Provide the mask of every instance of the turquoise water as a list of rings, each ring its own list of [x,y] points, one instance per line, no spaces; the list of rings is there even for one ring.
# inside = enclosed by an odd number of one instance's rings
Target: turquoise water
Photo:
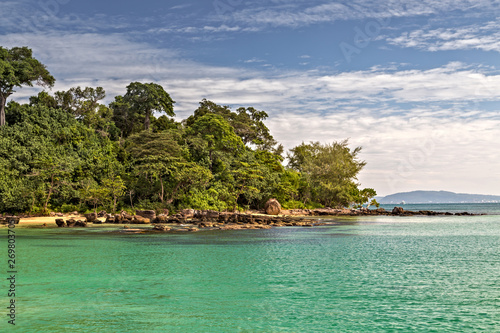
[[[383,204],[379,206],[390,211],[396,206],[402,207],[406,210],[418,211],[423,210],[428,210],[440,212],[449,212],[456,213],[466,211],[470,213],[482,214],[480,213],[500,215],[500,203],[482,203],[454,204],[450,203],[446,204],[431,203],[427,204]],[[372,205],[371,209],[376,209]]]
[[[16,328],[9,327],[5,314],[0,325],[0,331],[39,332],[415,332],[500,332],[500,216],[447,217],[370,217],[349,219],[330,226],[311,228],[278,228],[267,230],[216,231],[187,234],[124,235],[99,229],[17,229],[17,307]],[[8,287],[5,281],[0,286],[2,290],[2,309],[8,305],[5,295]],[[5,228],[2,231],[1,251],[6,252]]]

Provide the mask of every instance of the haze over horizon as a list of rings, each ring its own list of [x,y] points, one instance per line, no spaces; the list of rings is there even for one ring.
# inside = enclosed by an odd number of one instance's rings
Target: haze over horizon
[[[500,2],[492,0],[422,1],[378,1],[270,0],[161,1],[157,0],[131,1],[20,0],[0,3],[0,46],[28,46],[58,81],[52,92],[78,86],[102,86],[107,93],[106,103],[125,91],[125,87],[132,81],[160,83],[176,102],[175,111],[179,120],[191,114],[203,98],[232,107],[251,106],[269,113],[266,123],[277,140],[289,149],[305,141],[333,142],[349,138],[351,147],[364,146],[360,157],[368,163],[360,176],[362,186],[375,188],[380,196],[416,190],[442,190],[455,192],[500,195],[500,158],[498,142],[500,135],[500,24],[497,17],[500,13]],[[40,89],[23,87],[10,98],[22,102]]]

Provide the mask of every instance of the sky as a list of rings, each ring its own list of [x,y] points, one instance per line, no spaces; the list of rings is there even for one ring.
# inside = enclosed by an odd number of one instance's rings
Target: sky
[[[124,94],[129,83],[135,81],[160,83],[176,102],[174,109],[178,120],[187,118],[204,98],[233,109],[252,106],[269,114],[266,124],[275,138],[288,149],[305,142],[316,141],[327,143],[349,139],[350,147],[363,146],[360,158],[368,163],[358,177],[361,186],[374,188],[380,195],[416,190],[444,190],[457,192],[500,195],[500,0],[353,0],[337,1],[315,0],[183,0],[100,1],[54,0],[1,0],[0,5],[0,45],[4,47],[28,46],[57,80],[52,92],[78,86],[103,87],[107,92],[106,103]],[[24,87],[10,97],[22,103],[41,89]]]

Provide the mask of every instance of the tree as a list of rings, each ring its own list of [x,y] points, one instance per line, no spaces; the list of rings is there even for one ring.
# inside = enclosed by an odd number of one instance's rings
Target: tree
[[[243,193],[250,199],[254,195],[258,194],[260,191],[258,182],[264,179],[261,172],[259,163],[252,163],[252,164],[240,161],[238,161],[235,166],[235,168],[231,171],[234,181],[234,189],[235,193],[234,210],[236,210],[238,204],[238,200]]]
[[[176,140],[180,140],[179,133],[175,131],[171,130],[157,133],[147,131],[132,135],[128,141],[128,151],[133,159],[134,169],[137,175],[146,179],[150,185],[150,194],[155,193],[162,203],[171,204],[179,195],[179,193],[189,187],[206,185],[212,176],[209,170],[193,162],[187,160],[189,153],[186,147],[181,146]]]
[[[125,194],[126,187],[124,182],[120,176],[113,176],[108,178],[103,179],[102,185],[106,194],[106,198],[111,204],[113,214],[116,210],[118,198]]]
[[[209,100],[203,99],[199,104],[199,106],[192,116],[185,120],[185,124],[188,126],[192,126],[198,119],[208,114],[212,114],[222,116],[233,128],[235,133],[242,139],[243,143],[247,146],[251,144],[262,150],[271,150],[272,147],[277,144],[270,132],[263,122],[269,115],[264,111],[259,111],[252,107],[245,108],[241,107],[234,112],[227,106],[220,106]]]
[[[215,114],[206,114],[195,120],[189,130],[189,133],[194,136],[199,136],[207,145],[208,154],[210,166],[209,167],[213,173],[214,170],[215,155],[219,152],[233,153],[236,155],[244,149],[244,145],[240,137],[235,134],[234,129],[222,116]]]
[[[154,112],[163,112],[170,116],[175,116],[173,109],[173,104],[175,103],[171,98],[169,94],[164,90],[162,86],[154,83],[147,83],[133,82],[127,86],[127,91],[123,98],[123,102],[127,103],[129,107],[129,112],[139,115],[144,118],[144,129],[148,130],[151,122],[150,118]]]
[[[26,47],[15,47],[11,49],[0,47],[0,127],[5,126],[5,107],[7,98],[15,92],[14,87],[22,87],[22,85],[33,86],[33,82],[45,87],[51,87],[55,84],[55,79],[48,71],[45,66],[36,59],[32,57],[32,50]]]
[[[302,144],[292,149],[289,155],[289,166],[293,169],[301,173],[306,179],[310,187],[312,199],[326,206],[336,205],[337,206],[347,206],[359,199],[359,194],[358,185],[356,182],[358,174],[366,163],[357,159],[357,156],[361,150],[361,147],[356,147],[352,152],[348,145],[348,139],[344,141],[323,145],[318,142],[312,142],[309,144]],[[368,191],[362,195],[371,195]]]
[[[70,162],[65,160],[57,161],[54,158],[50,157],[49,158],[41,159],[35,162],[39,169],[35,169],[32,175],[40,178],[45,183],[47,188],[46,190],[44,203],[43,208],[44,213],[48,212],[48,205],[52,195],[60,186],[64,184],[68,184],[67,178],[70,176],[71,170]]]

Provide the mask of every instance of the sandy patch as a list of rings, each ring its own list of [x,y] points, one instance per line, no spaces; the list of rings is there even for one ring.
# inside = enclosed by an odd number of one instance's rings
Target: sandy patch
[[[46,223],[47,225],[52,224],[56,225],[55,224],[55,220],[58,219],[62,219],[67,220],[71,218],[73,218],[77,220],[85,220],[85,217],[81,215],[68,215],[70,216],[58,217],[39,217],[21,218],[19,224],[41,224]],[[100,218],[98,219],[105,222],[105,218]]]

